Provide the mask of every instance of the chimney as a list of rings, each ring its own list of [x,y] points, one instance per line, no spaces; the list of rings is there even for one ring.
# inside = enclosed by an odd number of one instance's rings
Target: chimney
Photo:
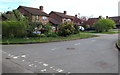
[[[39,8],[42,12],[43,10],[43,6],[40,6]]]
[[[67,13],[67,11],[64,11],[65,16]]]
[[[106,16],[106,19],[110,17]]]
[[[74,16],[77,18],[77,15]]]
[[[101,17],[103,16],[99,16],[99,19],[103,18]]]

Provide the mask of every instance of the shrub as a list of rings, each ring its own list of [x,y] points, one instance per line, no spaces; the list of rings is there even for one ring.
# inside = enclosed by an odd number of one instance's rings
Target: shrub
[[[74,33],[75,27],[74,28],[75,23],[70,23],[66,22],[61,24],[60,24],[58,28],[60,28],[58,30],[58,34],[61,36],[67,36]]]
[[[74,25],[75,31],[74,29],[74,34],[77,34],[81,31],[80,30],[78,25]]]
[[[9,38],[18,37],[24,37],[26,34],[26,26],[24,22],[18,21],[3,21],[2,24],[2,36],[5,37],[11,37]]]
[[[107,32],[112,28],[115,26],[115,22],[113,20],[109,19],[102,19],[104,18],[100,19],[95,23],[94,24],[94,25],[96,32]]]

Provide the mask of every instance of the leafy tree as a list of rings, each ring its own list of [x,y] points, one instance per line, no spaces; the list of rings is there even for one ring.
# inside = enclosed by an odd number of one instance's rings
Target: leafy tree
[[[95,24],[94,22],[94,27],[97,33],[98,32],[107,32],[112,28],[115,26],[115,22],[113,20],[109,19],[106,19],[103,18],[99,19]]]

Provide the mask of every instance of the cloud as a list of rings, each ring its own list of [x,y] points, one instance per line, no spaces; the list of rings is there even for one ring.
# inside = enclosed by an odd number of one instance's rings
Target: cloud
[[[118,9],[118,1],[120,0],[0,0],[0,4],[2,2],[4,2],[3,9],[5,6],[5,8],[9,6],[11,6],[11,8],[16,8],[20,5],[28,6],[32,7],[39,8],[39,6],[42,6],[40,5],[44,6],[44,8],[45,12],[50,13],[48,12],[54,11],[63,12],[65,10],[69,13],[67,14],[74,15],[78,13],[82,14],[80,15],[83,16],[88,16],[92,15],[96,16],[103,15],[105,16],[106,15],[110,16],[109,15],[113,16],[111,15],[117,15],[118,11],[117,13]]]

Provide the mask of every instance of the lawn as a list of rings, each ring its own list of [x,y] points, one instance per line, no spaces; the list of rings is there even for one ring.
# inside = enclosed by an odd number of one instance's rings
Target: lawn
[[[102,34],[113,34],[118,33],[118,29],[112,29],[108,32],[99,32]],[[91,30],[89,31],[84,31],[80,33],[99,33],[94,31],[95,30]]]
[[[38,37],[24,38],[3,38],[1,42],[0,40],[0,43],[18,43],[31,42],[48,42],[55,41],[68,40],[77,39],[84,38],[97,37],[97,35],[83,34],[73,34],[75,35],[71,35],[67,37],[59,37],[61,36],[57,37]]]

